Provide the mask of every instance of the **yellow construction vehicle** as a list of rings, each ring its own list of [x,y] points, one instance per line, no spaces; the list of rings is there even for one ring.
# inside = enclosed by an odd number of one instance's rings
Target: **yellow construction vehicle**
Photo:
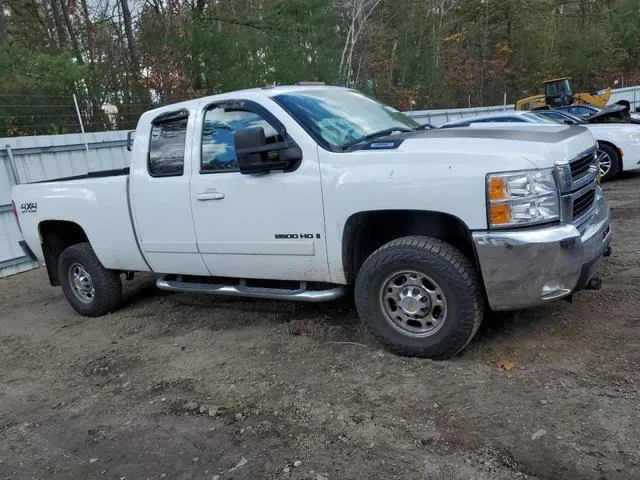
[[[544,108],[551,108],[579,104],[588,104],[600,108],[604,107],[607,103],[611,95],[611,88],[609,87],[594,93],[573,93],[572,83],[570,77],[564,77],[555,79],[544,81],[544,93],[520,99],[516,102],[515,110],[534,110]]]

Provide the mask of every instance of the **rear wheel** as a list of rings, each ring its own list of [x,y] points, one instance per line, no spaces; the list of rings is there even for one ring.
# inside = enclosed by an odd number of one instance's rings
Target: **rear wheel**
[[[58,260],[58,277],[67,301],[79,313],[85,316],[95,317],[103,315],[115,309],[120,305],[122,297],[122,286],[119,274],[103,267],[89,243],[79,243],[71,246],[62,251]]]
[[[619,172],[621,164],[620,156],[618,154],[615,148],[607,144],[598,143],[597,157],[600,165],[600,173],[602,181],[609,181]]]
[[[363,325],[392,352],[403,355],[443,359],[449,358],[464,349],[474,336],[481,322],[484,306],[474,267],[464,255],[450,244],[428,237],[411,236],[395,240],[381,247],[366,260],[357,277],[355,290],[356,304]]]

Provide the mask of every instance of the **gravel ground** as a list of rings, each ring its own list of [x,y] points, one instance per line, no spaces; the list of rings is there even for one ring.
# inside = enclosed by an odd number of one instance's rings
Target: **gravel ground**
[[[211,297],[157,292],[148,276],[127,284],[127,305],[116,313],[97,319],[85,319],[73,313],[58,288],[50,288],[43,269],[0,281],[0,479],[313,479],[640,479],[640,405],[638,398],[640,354],[640,176],[630,175],[604,185],[615,217],[614,252],[604,267],[602,291],[577,294],[572,304],[562,301],[540,308],[502,315],[485,322],[466,352],[453,360],[442,362],[395,357],[384,351],[362,332],[352,307],[222,299]],[[513,369],[498,368],[505,360],[515,362]]]

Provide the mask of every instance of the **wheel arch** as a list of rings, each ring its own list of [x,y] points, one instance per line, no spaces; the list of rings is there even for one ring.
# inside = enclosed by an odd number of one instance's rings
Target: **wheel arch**
[[[57,266],[59,257],[63,250],[72,245],[89,241],[84,229],[78,224],[72,221],[52,220],[46,220],[39,223],[38,228],[43,253],[49,279],[51,285],[56,286],[60,285]]]
[[[597,140],[597,143],[606,145],[612,148],[618,155],[619,163],[620,161],[619,168],[619,172],[622,172],[624,170],[623,163],[624,165],[623,153],[622,149],[621,149],[616,145],[612,142],[608,140]]]
[[[401,237],[413,235],[422,235],[436,238],[451,244],[460,250],[478,268],[477,258],[470,231],[464,221],[452,214],[434,211],[414,210],[374,210],[355,213],[348,218],[343,230],[342,241],[342,261],[345,278],[348,284],[352,284],[367,257],[384,244]]]

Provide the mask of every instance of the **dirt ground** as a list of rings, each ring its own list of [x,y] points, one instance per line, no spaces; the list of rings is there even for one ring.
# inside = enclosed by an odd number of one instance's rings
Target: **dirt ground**
[[[219,299],[214,297],[157,292],[150,277],[127,283],[127,305],[118,312],[99,319],[85,319],[72,312],[59,289],[50,287],[42,269],[0,281],[0,479],[311,479],[640,479],[640,175],[630,175],[604,185],[615,217],[614,252],[605,265],[602,291],[579,293],[572,304],[561,301],[545,307],[502,315],[485,323],[467,350],[454,360],[443,362],[402,358],[388,354],[362,333],[354,310],[345,306]],[[514,360],[518,365],[508,372],[495,366],[501,360]]]

